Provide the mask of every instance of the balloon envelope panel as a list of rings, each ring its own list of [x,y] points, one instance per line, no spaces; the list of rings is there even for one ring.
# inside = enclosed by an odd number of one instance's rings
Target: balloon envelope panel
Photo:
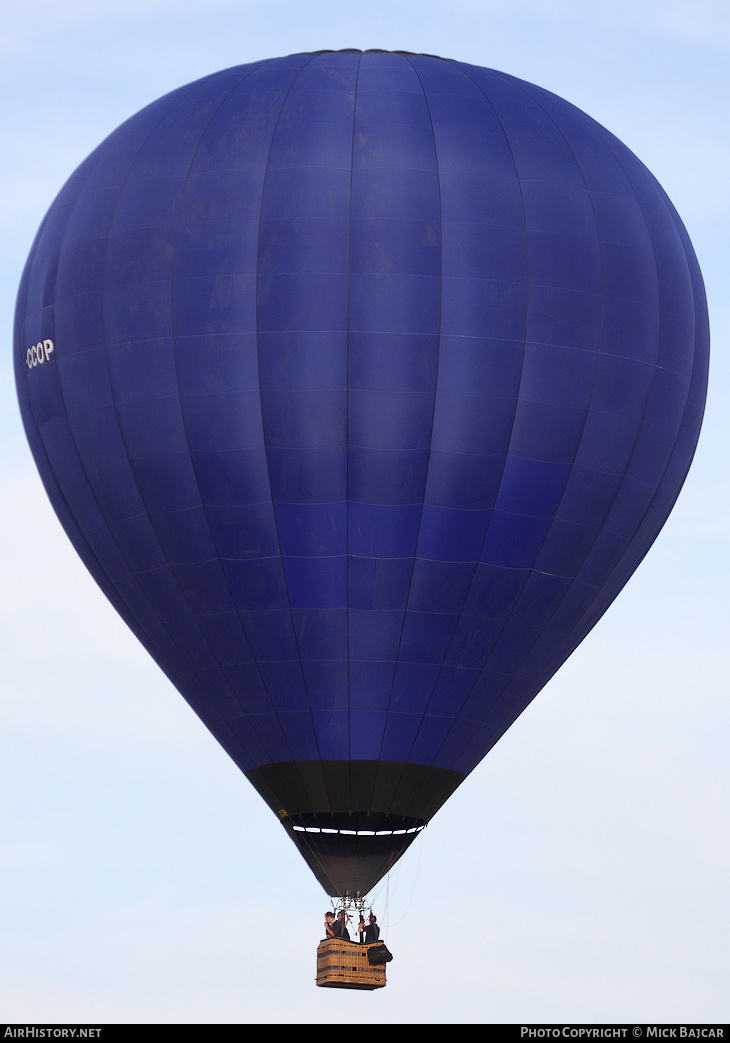
[[[323,51],[254,63],[212,75],[162,98],[123,124],[75,172],[54,202],[34,242],[18,297],[15,356],[21,410],[36,461],[61,522],[100,586],[178,689],[275,811],[328,891],[368,890],[552,676],[620,591],[654,540],[678,495],[697,442],[704,404],[709,338],[702,278],[686,232],[660,185],[623,144],[579,110],[540,88],[495,71],[422,55]]]

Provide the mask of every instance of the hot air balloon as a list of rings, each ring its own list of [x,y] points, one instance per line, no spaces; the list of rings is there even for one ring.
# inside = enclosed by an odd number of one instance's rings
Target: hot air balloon
[[[330,896],[369,891],[556,672],[620,592],[657,536],[683,484],[698,440],[706,391],[709,331],[701,274],[686,231],[659,183],[621,142],[576,107],[514,76],[434,56],[397,52],[321,51],[261,61],[216,73],[164,96],[116,129],[68,179],[37,233],[19,290],[14,350],[20,406],[32,452],[57,515],[84,563],[139,640],[271,808]]]

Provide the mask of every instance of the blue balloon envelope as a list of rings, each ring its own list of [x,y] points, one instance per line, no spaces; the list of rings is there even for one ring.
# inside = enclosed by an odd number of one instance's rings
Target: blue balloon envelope
[[[329,894],[369,890],[559,668],[621,590],[658,534],[682,486],[699,436],[706,390],[709,332],[701,274],[685,229],[657,181],[625,146],[582,112],[545,90],[498,72],[422,54],[347,51],[298,54],[226,70],[174,91],[123,123],[73,174],[49,210],[33,246],[18,294],[15,357],[21,411],[36,463],[59,519],[98,584],[176,687],[269,804]]]

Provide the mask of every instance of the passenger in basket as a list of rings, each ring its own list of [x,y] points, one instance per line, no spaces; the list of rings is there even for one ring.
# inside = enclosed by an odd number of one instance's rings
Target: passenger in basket
[[[350,941],[350,936],[347,927],[347,923],[344,910],[340,910],[336,923],[334,927],[335,937]]]
[[[364,940],[366,944],[378,942],[380,933],[379,927],[377,924],[377,919],[375,915],[371,913],[369,918],[369,922],[365,932],[365,936]]]

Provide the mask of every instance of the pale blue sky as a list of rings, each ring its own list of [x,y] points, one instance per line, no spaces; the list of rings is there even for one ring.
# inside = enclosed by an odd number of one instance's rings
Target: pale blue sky
[[[14,1022],[381,1022],[727,1022],[730,841],[728,590],[730,393],[727,241],[730,237],[730,10],[723,0],[618,0],[599,12],[573,0],[451,0],[323,2],[220,0],[30,0],[4,10],[0,35],[2,106],[0,301],[7,344],[0,383],[1,660],[0,1017]],[[22,266],[43,213],[73,168],[122,120],[170,89],[220,68],[297,51],[345,47],[418,50],[501,69],[554,91],[587,111],[625,141],[660,179],[688,227],[706,280],[713,344],[708,410],[695,464],[672,517],[641,568],[595,631],[434,820],[375,896],[394,957],[385,991],[365,995],[314,988],[315,950],[327,898],[269,811],[108,606],[73,553],[46,501],[19,422],[11,366],[12,311]]]

